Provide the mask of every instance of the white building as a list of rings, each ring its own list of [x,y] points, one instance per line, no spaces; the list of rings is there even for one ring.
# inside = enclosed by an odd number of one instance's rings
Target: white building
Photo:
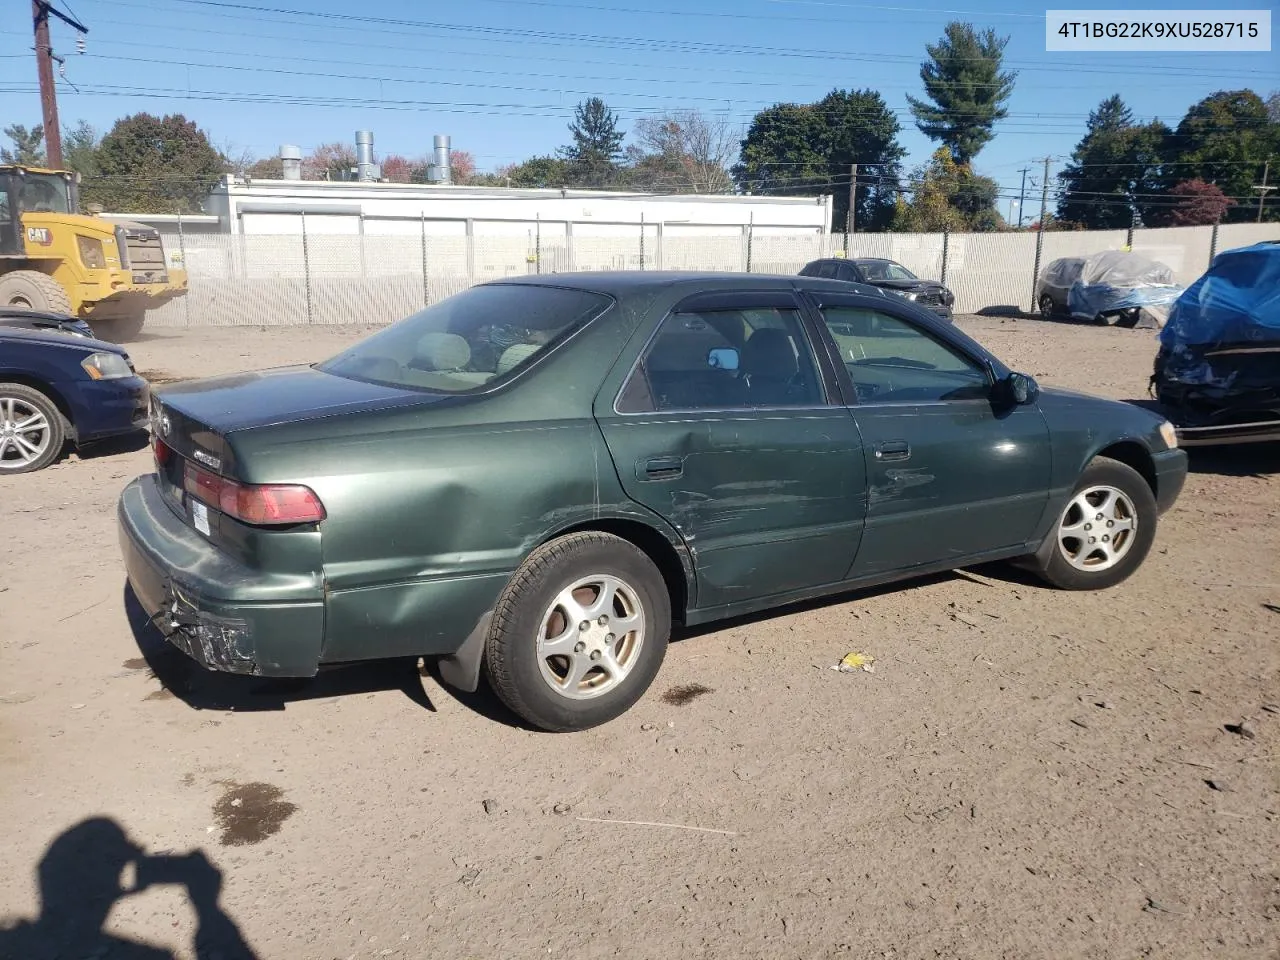
[[[536,233],[545,241],[563,243],[573,238],[639,237],[642,223],[649,239],[743,236],[750,226],[756,237],[825,235],[831,230],[831,197],[801,198],[723,195],[662,195],[557,189],[490,188],[360,181],[245,180],[229,175],[213,190],[205,205],[207,215],[217,216],[221,233],[299,235],[305,227],[307,234],[432,236],[523,237]]]

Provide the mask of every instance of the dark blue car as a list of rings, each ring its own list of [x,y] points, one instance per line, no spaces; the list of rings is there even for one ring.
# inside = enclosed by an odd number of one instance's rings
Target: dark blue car
[[[68,441],[77,446],[146,429],[149,415],[149,387],[146,380],[138,376],[124,348],[67,331],[34,328],[0,323],[0,475],[30,472],[46,467],[60,456]]]

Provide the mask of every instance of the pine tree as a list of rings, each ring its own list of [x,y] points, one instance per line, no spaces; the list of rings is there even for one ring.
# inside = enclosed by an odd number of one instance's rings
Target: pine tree
[[[944,36],[938,43],[925,47],[930,59],[921,64],[920,74],[929,102],[907,96],[921,133],[947,146],[958,163],[968,164],[993,137],[994,124],[1008,115],[1004,105],[1013,91],[1016,72],[1001,72],[1004,50],[1010,38],[1000,38],[990,29],[978,34],[970,23],[951,22],[946,26]]]
[[[618,127],[618,119],[601,98],[593,97],[577,104],[574,121],[568,125],[573,142],[561,150],[561,156],[570,163],[572,177],[578,185],[595,187],[606,186],[616,178],[624,134]]]

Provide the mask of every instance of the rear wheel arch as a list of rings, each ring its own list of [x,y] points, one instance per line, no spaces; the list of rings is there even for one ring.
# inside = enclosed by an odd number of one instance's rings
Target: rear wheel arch
[[[641,521],[621,518],[600,518],[558,530],[536,545],[534,549],[574,533],[595,532],[610,534],[628,542],[645,554],[657,567],[667,588],[673,620],[682,622],[694,593],[694,583],[691,562],[661,531]]]

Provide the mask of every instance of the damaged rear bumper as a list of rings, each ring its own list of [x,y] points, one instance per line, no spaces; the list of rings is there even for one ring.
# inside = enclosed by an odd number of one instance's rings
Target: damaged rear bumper
[[[317,673],[324,633],[323,589],[317,579],[265,573],[245,566],[219,550],[179,519],[162,499],[153,475],[131,481],[122,494],[117,509],[120,545],[130,585],[147,615],[169,642],[208,669],[230,673],[283,677],[308,677]]]

